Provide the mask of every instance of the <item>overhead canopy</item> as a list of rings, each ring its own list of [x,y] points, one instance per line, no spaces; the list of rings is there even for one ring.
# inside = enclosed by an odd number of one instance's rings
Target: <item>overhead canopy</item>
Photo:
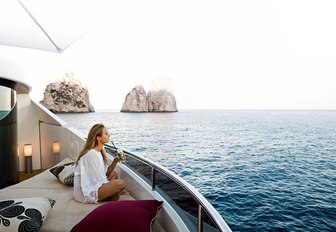
[[[94,10],[100,7],[99,0],[95,1],[77,0],[0,0],[0,45],[5,45],[37,49],[46,51],[61,52],[87,32],[97,20],[98,13]]]

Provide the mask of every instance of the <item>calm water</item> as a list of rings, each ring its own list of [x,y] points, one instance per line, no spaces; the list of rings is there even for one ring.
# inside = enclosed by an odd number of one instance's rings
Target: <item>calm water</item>
[[[177,113],[135,113],[101,112],[82,114],[59,114],[60,117],[85,135],[94,123],[102,122],[108,127],[115,145],[158,162],[167,167],[196,187],[214,206],[220,213],[233,231],[336,231],[336,111],[231,111],[200,110],[196,111],[181,111]]]

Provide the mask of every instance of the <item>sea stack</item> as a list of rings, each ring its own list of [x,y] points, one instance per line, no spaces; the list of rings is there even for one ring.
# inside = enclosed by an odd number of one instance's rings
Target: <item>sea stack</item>
[[[159,90],[155,91],[153,90],[148,92],[147,96],[148,104],[148,111],[151,112],[177,112],[176,100],[173,94],[167,90]]]
[[[121,112],[148,112],[148,103],[147,99],[146,92],[143,86],[139,85],[138,85],[135,87],[126,95],[125,100],[125,101],[122,106]]]
[[[82,86],[81,82],[75,78],[73,73],[72,72],[66,73],[64,77],[57,81],[48,85],[47,86],[44,92],[44,97],[41,103],[47,108],[51,111],[55,113],[74,113],[95,112],[94,107],[90,104],[89,95],[88,89]]]
[[[145,90],[143,86],[139,85],[135,87],[126,95],[125,100],[121,109],[121,112],[178,112],[175,98],[171,91],[165,89],[153,90],[149,91],[147,95]]]

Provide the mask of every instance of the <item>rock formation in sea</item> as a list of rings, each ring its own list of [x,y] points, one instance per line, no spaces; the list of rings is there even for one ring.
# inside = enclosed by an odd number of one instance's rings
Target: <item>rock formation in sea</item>
[[[134,88],[126,95],[125,100],[122,107],[121,112],[177,112],[176,100],[173,94],[168,90],[161,89],[157,90],[153,90],[149,91],[147,95],[143,86],[139,85]]]
[[[177,112],[176,100],[173,94],[167,90],[153,90],[148,92],[147,96],[148,104],[148,111],[151,112]]]
[[[83,87],[80,81],[74,77],[74,75],[71,71],[70,73],[66,73],[64,77],[57,81],[46,86],[44,93],[44,97],[41,103],[47,108],[51,111],[55,113],[72,113],[93,112],[95,111],[93,106],[90,103],[89,97],[89,93],[87,88]]]
[[[147,99],[146,92],[143,86],[139,85],[138,85],[134,88],[126,95],[125,100],[125,101],[122,106],[121,112],[148,112],[148,103]]]

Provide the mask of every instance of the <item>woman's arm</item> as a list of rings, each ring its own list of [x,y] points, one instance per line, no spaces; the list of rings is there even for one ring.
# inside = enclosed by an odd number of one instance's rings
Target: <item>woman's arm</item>
[[[106,173],[106,176],[109,177],[111,173],[112,173],[116,166],[119,160],[119,159],[116,155],[116,158],[115,156],[112,162],[109,166]]]

